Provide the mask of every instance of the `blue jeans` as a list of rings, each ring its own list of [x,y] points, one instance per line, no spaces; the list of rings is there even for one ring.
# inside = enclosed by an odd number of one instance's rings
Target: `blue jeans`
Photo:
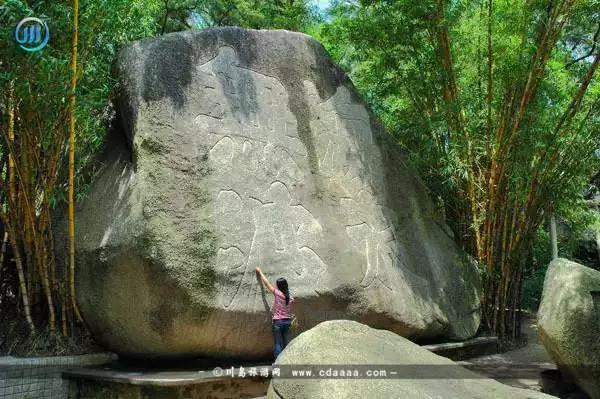
[[[273,351],[274,357],[276,360],[278,356],[283,350],[287,345],[290,339],[290,332],[291,320],[287,319],[282,319],[280,320],[273,320],[272,326],[274,338],[274,349]]]

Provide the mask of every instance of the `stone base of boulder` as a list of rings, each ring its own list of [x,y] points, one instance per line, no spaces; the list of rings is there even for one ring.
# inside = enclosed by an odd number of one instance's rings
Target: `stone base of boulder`
[[[259,366],[249,365],[242,368],[247,373],[256,370],[257,376],[247,375],[240,377],[240,367],[234,368],[233,374],[230,368],[217,368],[209,370],[159,370],[145,370],[140,367],[123,369],[118,366],[91,368],[85,368],[67,371],[63,373],[63,378],[68,381],[68,399],[168,399],[241,398],[256,399],[265,397],[270,379],[271,370],[270,366]]]

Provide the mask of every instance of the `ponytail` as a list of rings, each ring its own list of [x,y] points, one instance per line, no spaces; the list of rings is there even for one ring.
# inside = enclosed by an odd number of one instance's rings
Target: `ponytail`
[[[287,306],[289,303],[290,298],[288,285],[287,280],[283,278],[280,278],[276,280],[276,282],[277,288],[283,293],[285,297],[285,302]]]

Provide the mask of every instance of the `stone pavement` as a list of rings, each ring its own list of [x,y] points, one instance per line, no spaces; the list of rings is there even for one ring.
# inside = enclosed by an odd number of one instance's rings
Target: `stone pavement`
[[[575,386],[568,386],[560,379],[557,367],[541,343],[537,331],[537,321],[535,315],[524,316],[523,327],[528,342],[524,347],[506,352],[472,358],[458,363],[473,371],[487,376],[500,382],[511,386],[545,392],[561,398],[576,399],[583,399],[587,398]],[[542,375],[558,379],[555,381],[547,381]]]

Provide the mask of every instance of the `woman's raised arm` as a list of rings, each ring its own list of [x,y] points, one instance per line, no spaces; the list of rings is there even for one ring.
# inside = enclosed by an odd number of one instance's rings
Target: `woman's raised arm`
[[[263,273],[260,267],[256,267],[256,271],[259,275],[263,284],[270,292],[274,292],[275,289],[274,288]]]

